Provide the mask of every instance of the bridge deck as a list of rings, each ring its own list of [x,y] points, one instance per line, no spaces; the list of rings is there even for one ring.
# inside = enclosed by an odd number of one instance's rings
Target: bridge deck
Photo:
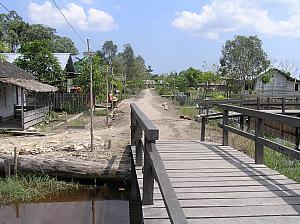
[[[232,224],[237,223],[242,224],[283,223],[296,224],[300,223],[300,185],[275,171],[270,169],[263,165],[254,164],[254,160],[248,157],[242,153],[227,146],[221,146],[216,144],[204,143],[197,141],[157,141],[157,147],[180,203],[187,218],[189,223]],[[157,184],[155,182],[154,199],[154,205],[143,206],[143,215],[145,224],[166,224],[170,222]],[[140,190],[142,193],[142,174],[141,167],[137,167],[136,171]]]

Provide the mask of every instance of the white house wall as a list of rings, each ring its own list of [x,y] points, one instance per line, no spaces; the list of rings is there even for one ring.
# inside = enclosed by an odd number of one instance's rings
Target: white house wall
[[[3,118],[7,117],[12,116],[14,115],[14,111],[13,96],[13,91],[14,87],[9,85],[7,85],[0,83],[0,116]]]

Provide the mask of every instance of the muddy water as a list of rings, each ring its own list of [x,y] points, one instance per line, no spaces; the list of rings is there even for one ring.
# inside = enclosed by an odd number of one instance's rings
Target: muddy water
[[[29,203],[25,204],[21,204],[14,206],[4,206],[0,207],[0,224],[78,224],[129,224],[129,204],[127,194],[123,189],[116,189],[98,188],[96,189],[82,189],[75,192],[64,193],[64,196],[54,197],[50,197],[42,202]]]

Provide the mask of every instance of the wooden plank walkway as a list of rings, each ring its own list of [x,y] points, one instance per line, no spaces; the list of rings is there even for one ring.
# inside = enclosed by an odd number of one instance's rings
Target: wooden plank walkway
[[[254,164],[254,160],[228,146],[221,146],[217,144],[209,143],[201,143],[198,141],[157,141],[156,145],[170,179],[185,215],[189,223],[194,224],[236,224],[261,224],[265,223],[280,224],[278,223],[293,224],[300,224],[300,185],[275,171],[263,165]],[[145,224],[166,224],[170,223],[157,183],[154,184],[154,205],[143,206],[143,216]],[[143,180],[141,167],[136,167],[136,170],[140,191],[142,195]]]

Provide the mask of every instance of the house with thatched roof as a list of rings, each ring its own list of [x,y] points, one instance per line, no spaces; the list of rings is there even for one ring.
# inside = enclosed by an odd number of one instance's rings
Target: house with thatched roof
[[[73,88],[74,90],[73,82],[76,77],[77,77],[78,73],[75,72],[74,64],[71,53],[52,53],[53,55],[57,60],[61,68],[64,72],[66,77],[64,85],[67,88],[63,91],[70,93]],[[7,62],[13,63],[17,58],[21,56],[21,54],[19,53],[0,53],[0,56],[3,56]]]
[[[0,129],[24,129],[43,121],[48,111],[49,113],[48,97],[48,93],[57,91],[56,87],[37,81],[35,77],[11,63],[0,60]],[[33,97],[28,97],[30,95]]]

